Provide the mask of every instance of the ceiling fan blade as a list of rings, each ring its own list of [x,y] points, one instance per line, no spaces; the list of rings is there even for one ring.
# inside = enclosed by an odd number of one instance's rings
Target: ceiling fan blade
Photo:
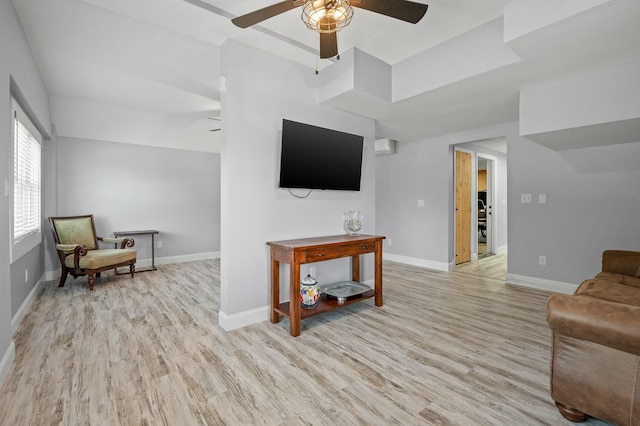
[[[351,6],[371,11],[411,23],[415,24],[420,21],[427,11],[428,5],[405,0],[351,0],[350,2]]]
[[[325,59],[333,57],[338,55],[337,32],[331,33],[320,33],[320,58]]]
[[[263,21],[300,6],[302,2],[298,0],[286,0],[280,2],[232,19],[232,23],[241,28],[247,28]]]

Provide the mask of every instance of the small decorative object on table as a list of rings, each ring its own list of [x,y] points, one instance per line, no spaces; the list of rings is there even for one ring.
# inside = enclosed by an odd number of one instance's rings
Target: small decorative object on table
[[[344,213],[345,224],[344,222],[345,228],[350,235],[359,235],[359,233],[362,229],[362,220],[363,216],[360,211],[349,211]]]
[[[320,288],[317,283],[317,280],[309,275],[308,275],[303,279],[301,281],[300,291],[301,307],[307,309],[311,309],[317,307],[319,302],[320,292]]]

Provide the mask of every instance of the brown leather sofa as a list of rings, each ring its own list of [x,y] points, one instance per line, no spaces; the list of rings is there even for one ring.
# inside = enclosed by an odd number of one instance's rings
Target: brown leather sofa
[[[562,416],[577,423],[591,416],[620,425],[640,425],[640,252],[613,250],[606,250],[602,257],[602,272],[581,284],[573,295],[555,294],[549,298],[547,306],[547,321],[553,333],[551,367],[551,395]]]

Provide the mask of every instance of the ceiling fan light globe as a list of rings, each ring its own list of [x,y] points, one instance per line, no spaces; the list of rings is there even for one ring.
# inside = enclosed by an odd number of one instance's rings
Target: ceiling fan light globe
[[[332,33],[338,31],[349,24],[353,15],[353,10],[348,0],[334,0],[330,1],[320,0],[307,0],[303,6],[301,18],[307,27],[319,33]]]

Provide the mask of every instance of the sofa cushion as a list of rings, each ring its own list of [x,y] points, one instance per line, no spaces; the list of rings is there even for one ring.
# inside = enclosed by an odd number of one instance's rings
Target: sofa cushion
[[[640,278],[622,274],[611,272],[601,272],[595,276],[594,279],[604,279],[608,281],[612,281],[616,282],[633,287],[640,288]]]
[[[580,285],[575,294],[589,296],[596,298],[613,302],[631,305],[640,307],[640,291],[638,288],[617,282],[602,278],[587,280]]]

